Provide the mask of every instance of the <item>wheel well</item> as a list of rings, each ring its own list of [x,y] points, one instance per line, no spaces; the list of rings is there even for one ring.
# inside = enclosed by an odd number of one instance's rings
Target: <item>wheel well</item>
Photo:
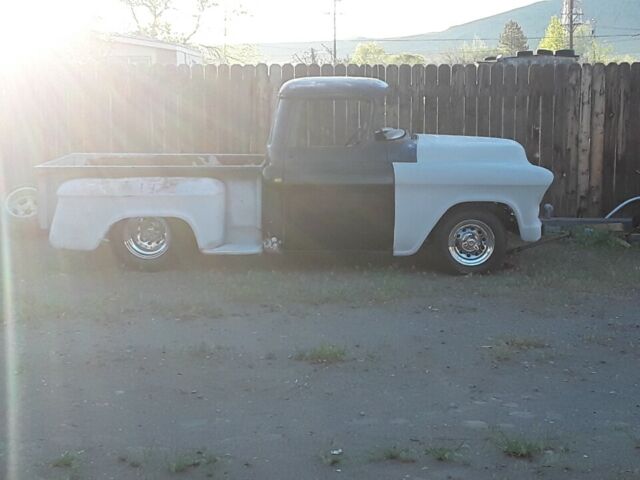
[[[516,234],[519,234],[519,227],[513,210],[506,204],[498,202],[463,202],[450,207],[442,216],[430,233],[425,242],[425,243],[429,241],[433,234],[445,220],[449,216],[461,210],[476,208],[477,209],[485,209],[490,211],[497,215],[507,230]]]
[[[195,234],[190,224],[186,221],[177,217],[159,217],[165,219],[169,225],[173,234],[173,237],[179,240],[191,242],[193,246],[197,247],[197,242]],[[112,224],[109,228],[107,235],[107,237],[111,239],[116,231],[123,223],[132,218],[138,218],[136,217],[126,217]]]

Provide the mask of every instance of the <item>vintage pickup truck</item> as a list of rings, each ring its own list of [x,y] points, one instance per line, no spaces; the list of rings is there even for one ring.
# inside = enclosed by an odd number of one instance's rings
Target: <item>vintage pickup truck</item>
[[[125,262],[138,268],[157,269],[195,245],[203,254],[220,255],[258,254],[267,251],[318,250],[357,250],[386,251],[402,257],[425,251],[449,271],[461,273],[483,272],[500,266],[506,251],[508,229],[527,242],[541,238],[540,201],[554,178],[548,170],[530,164],[521,145],[506,139],[435,135],[409,135],[403,130],[384,127],[382,109],[389,86],[382,81],[368,78],[320,77],[290,80],[282,86],[265,156],[224,154],[72,154],[37,166],[40,222],[54,247],[77,250],[93,250],[107,240]],[[325,113],[342,101],[358,102],[358,126],[346,141],[337,134],[334,117]]]

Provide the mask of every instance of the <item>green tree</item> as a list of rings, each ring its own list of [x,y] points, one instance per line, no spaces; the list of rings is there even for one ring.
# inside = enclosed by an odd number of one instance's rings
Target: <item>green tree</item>
[[[417,64],[426,63],[426,59],[423,55],[411,53],[405,53],[391,54],[387,53],[383,47],[376,42],[367,42],[363,43],[359,43],[356,47],[353,55],[350,60],[352,63],[360,65],[367,64],[371,65],[380,64]]]
[[[351,59],[352,63],[360,65],[367,64],[371,65],[387,63],[387,59],[388,55],[382,46],[375,42],[366,42],[364,43],[359,43],[356,47]]]
[[[450,64],[470,64],[496,54],[496,50],[488,46],[486,42],[476,36],[472,42],[463,42],[460,46],[453,50],[443,54],[445,61]]]
[[[498,53],[505,55],[515,55],[518,51],[527,50],[529,47],[527,41],[527,37],[525,36],[521,27],[517,22],[511,20],[505,24],[503,31],[500,35],[498,43]]]
[[[261,53],[256,45],[248,44],[234,44],[236,45],[212,46],[199,45],[199,47],[203,54],[206,63],[221,64],[258,64],[261,60]]]
[[[588,63],[606,63],[620,61],[624,61],[624,59],[616,56],[612,45],[599,41],[596,37],[592,28],[589,24],[585,24],[578,27],[575,32],[574,37],[574,47],[576,54],[580,56],[580,61]]]
[[[426,59],[423,55],[410,53],[401,53],[399,54],[394,54],[389,56],[388,63],[401,65],[402,64],[414,65],[417,64],[423,64],[427,63]]]
[[[174,24],[170,19],[170,13],[175,9],[174,0],[120,0],[129,10],[131,16],[136,26],[136,33],[154,38],[188,45],[201,28],[201,21],[206,12],[219,5],[215,0],[191,0],[190,14],[193,21],[187,30],[177,30]],[[181,5],[181,9],[186,9],[186,5]]]
[[[538,48],[541,49],[545,49],[554,51],[568,48],[569,40],[567,31],[557,16],[552,16],[545,32],[544,36],[540,42]]]

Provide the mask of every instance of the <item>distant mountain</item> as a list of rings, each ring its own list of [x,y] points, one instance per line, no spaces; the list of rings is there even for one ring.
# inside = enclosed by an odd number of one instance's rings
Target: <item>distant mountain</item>
[[[390,53],[404,52],[421,54],[429,58],[435,58],[461,45],[465,38],[468,42],[475,37],[486,39],[486,43],[490,46],[497,44],[497,39],[507,21],[512,20],[518,22],[529,39],[529,48],[536,49],[551,16],[560,14],[562,7],[562,0],[544,0],[530,5],[449,28],[443,31],[409,36],[383,39],[377,41]],[[598,36],[603,36],[600,40],[613,46],[616,54],[640,57],[640,0],[582,0],[585,19],[594,25]],[[295,54],[300,54],[312,48],[323,52],[323,45],[331,46],[331,40],[312,42],[270,43],[258,45],[261,55],[269,62],[290,62]],[[369,40],[361,38],[350,40],[338,40],[338,56],[343,57],[352,54],[357,44]]]

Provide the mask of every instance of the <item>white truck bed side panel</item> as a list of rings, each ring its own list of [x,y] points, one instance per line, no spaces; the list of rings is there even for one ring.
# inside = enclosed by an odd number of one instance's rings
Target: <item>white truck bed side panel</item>
[[[192,229],[200,250],[216,248],[225,241],[225,184],[219,180],[207,178],[157,177],[138,177],[115,179],[86,178],[67,181],[58,188],[58,202],[50,232],[50,241],[53,247],[78,250],[95,250],[114,224],[126,218],[152,216],[183,219]]]

